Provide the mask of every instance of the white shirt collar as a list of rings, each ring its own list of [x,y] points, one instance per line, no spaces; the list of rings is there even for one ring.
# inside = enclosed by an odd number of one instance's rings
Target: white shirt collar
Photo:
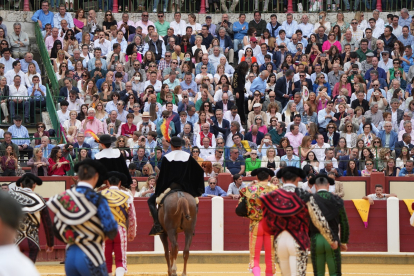
[[[78,182],[77,185],[77,186],[81,187],[85,187],[93,189],[92,185],[88,183],[84,182],[80,181],[82,182]]]

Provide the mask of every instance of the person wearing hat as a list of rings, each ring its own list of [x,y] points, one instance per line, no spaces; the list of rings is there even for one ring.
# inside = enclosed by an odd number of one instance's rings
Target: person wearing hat
[[[0,257],[0,265],[1,275],[15,275],[36,276],[40,275],[36,269],[34,263],[27,258],[24,254],[23,255],[15,244],[16,232],[20,226],[20,222],[23,216],[21,205],[9,194],[3,191],[0,191]]]
[[[167,154],[162,158],[160,172],[157,182],[155,192],[148,200],[148,204],[154,223],[149,235],[158,235],[164,233],[158,219],[158,211],[156,207],[156,198],[167,189],[171,187],[171,190],[181,190],[188,193],[194,197],[199,197],[205,192],[204,181],[204,171],[194,158],[188,153],[182,150],[182,145],[184,144],[184,140],[176,136],[171,138],[170,145],[171,143],[171,152]]]
[[[107,171],[117,171],[126,175],[127,177],[127,183],[128,187],[132,182],[132,179],[129,173],[128,167],[127,167],[125,158],[124,157],[119,149],[111,147],[111,144],[116,141],[116,138],[107,134],[105,134],[100,136],[99,141],[99,145],[102,150],[95,155],[95,159],[99,162],[105,167]]]
[[[283,184],[282,188],[267,194],[260,196],[261,205],[264,210],[266,225],[265,231],[275,236],[275,251],[281,272],[285,276],[289,275],[306,276],[308,252],[310,247],[309,228],[309,220],[313,221],[312,222],[333,249],[337,249],[338,244],[326,219],[322,214],[312,195],[298,187],[298,183],[307,176],[302,169],[294,167],[284,167],[278,171],[276,176],[280,179]]]
[[[328,264],[329,274],[332,275],[341,275],[341,251],[346,251],[349,238],[349,225],[347,216],[343,201],[340,197],[328,191],[330,186],[335,186],[335,180],[325,175],[319,175],[309,180],[309,182],[315,186],[317,192],[312,196],[328,222],[330,228],[335,241],[340,245],[335,251],[321,234],[318,228],[311,221],[309,229],[310,229],[312,264],[315,275],[325,275],[325,265]]]
[[[142,121],[137,124],[137,130],[139,131],[145,136],[151,131],[155,131],[156,129],[156,125],[152,122],[150,120],[151,116],[149,112],[143,112],[142,117]]]
[[[136,214],[132,195],[123,188],[129,188],[130,184],[127,183],[127,178],[124,174],[114,171],[108,172],[108,178],[106,181],[107,189],[101,191],[101,195],[107,199],[109,206],[114,217],[118,224],[118,232],[114,240],[106,239],[104,248],[107,269],[110,276],[112,273],[112,254],[114,252],[116,269],[115,274],[118,276],[124,275],[127,270],[126,262],[127,263],[126,253],[128,241],[133,241],[136,235]]]
[[[267,122],[267,116],[266,112],[262,111],[262,104],[260,103],[255,103],[253,106],[253,111],[249,112],[248,117],[247,126],[249,130],[253,124],[254,126],[256,116],[260,115],[263,120],[263,122]],[[268,75],[268,72],[266,71],[261,72]],[[260,77],[261,76],[257,77],[260,78]]]
[[[53,251],[54,243],[53,225],[50,217],[48,209],[44,200],[41,196],[34,192],[37,185],[42,185],[42,180],[38,177],[31,173],[27,173],[16,181],[16,186],[21,188],[9,191],[10,195],[21,205],[24,215],[20,222],[19,228],[17,230],[18,235],[15,242],[19,247],[21,252],[23,253],[35,263],[40,250],[39,237],[39,232],[40,224],[42,221],[47,243],[46,250],[49,253]]]
[[[107,178],[107,169],[100,162],[90,159],[86,159],[76,164],[74,169],[78,176],[78,181],[77,185],[65,191],[50,198],[47,205],[51,211],[55,214],[54,225],[54,232],[59,234],[56,237],[67,245],[66,250],[65,269],[66,275],[108,276],[102,244],[107,237],[112,240],[118,235],[118,224],[114,218],[107,201],[105,197],[94,191],[94,188],[102,185]]]
[[[236,213],[240,216],[248,217],[250,219],[249,230],[249,245],[250,257],[249,268],[252,272],[254,276],[260,276],[260,254],[263,244],[265,249],[266,276],[271,276],[275,274],[275,252],[273,243],[274,239],[274,236],[265,231],[265,227],[264,213],[260,201],[255,201],[262,195],[269,193],[277,189],[277,187],[269,184],[270,179],[274,176],[274,172],[267,168],[259,168],[251,171],[251,176],[255,176],[258,181],[240,190],[240,198],[239,203],[236,209]]]
[[[361,75],[364,76],[367,71],[373,67],[372,60],[374,56],[374,54],[373,52],[369,52],[365,54],[365,60],[361,62]],[[364,44],[366,43],[361,43]]]

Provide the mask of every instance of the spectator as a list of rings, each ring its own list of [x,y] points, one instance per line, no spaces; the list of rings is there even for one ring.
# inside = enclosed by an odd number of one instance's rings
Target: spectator
[[[91,157],[91,145],[85,142],[85,134],[82,132],[78,132],[77,135],[77,143],[76,141],[73,145],[73,150],[72,159],[75,159],[79,154],[80,149],[86,149],[88,157]],[[102,133],[102,131],[98,132],[95,133]]]
[[[245,162],[246,170],[246,176],[250,176],[253,170],[261,167],[261,161],[258,157],[258,155],[257,150],[252,150],[250,153],[250,158],[247,158]]]
[[[371,205],[374,205],[374,200],[387,200],[387,198],[392,197],[397,197],[397,195],[392,193],[391,194],[387,194],[383,193],[383,189],[382,185],[378,184],[376,185],[375,186],[375,194],[370,194],[366,196],[365,196],[361,199],[365,199],[368,200]]]
[[[243,175],[245,171],[245,162],[243,158],[239,156],[239,149],[237,148],[231,148],[230,151],[230,158],[225,161],[226,163],[227,168],[233,176],[235,173]],[[234,137],[233,135],[233,141],[234,139],[235,135]]]
[[[40,148],[42,150],[43,156],[44,158],[48,158],[50,156],[51,152],[54,147],[51,143],[50,145],[50,140],[48,136],[42,136],[40,142],[41,140],[41,144],[35,146],[35,148]]]
[[[16,176],[16,171],[18,167],[18,163],[17,156],[13,149],[14,148],[10,145],[9,145],[5,147],[5,151],[3,156],[1,157],[0,162],[1,168],[3,172],[2,176]]]
[[[36,11],[32,17],[31,20],[38,23],[40,28],[43,30],[45,29],[45,25],[50,23],[53,28],[54,21],[53,20],[54,16],[53,12],[49,11],[49,2],[47,1],[41,1],[41,9]],[[54,7],[51,7],[51,9],[54,9]]]
[[[291,124],[290,127],[290,132],[286,133],[285,137],[288,138],[289,141],[291,146],[293,147],[294,151],[295,154],[298,155],[298,151],[301,144],[304,136],[303,134],[299,132],[299,126],[295,124]]]
[[[205,187],[205,193],[201,196],[206,197],[214,197],[219,196],[223,197],[227,195],[227,194],[221,187],[217,186],[217,179],[214,177],[212,177],[208,179],[208,183],[209,185]]]
[[[156,182],[156,177],[154,176],[149,176],[144,185],[140,190],[138,194],[138,197],[149,197],[155,192]]]
[[[333,178],[331,179],[335,180],[335,185],[333,186],[329,186],[329,192],[330,192],[336,195],[341,198],[342,198],[346,195],[345,194],[343,187],[343,183],[339,181],[336,181],[335,179],[336,176],[334,172],[330,171],[332,172],[328,172],[328,177]]]
[[[35,148],[33,152],[35,154],[34,155],[27,163],[28,166],[31,167],[31,173],[35,175],[36,176],[47,176],[47,172],[49,165],[47,158],[43,157],[43,152],[41,148]]]
[[[66,172],[70,170],[70,164],[68,160],[62,156],[62,150],[57,146],[52,149],[52,150],[51,154],[48,160],[49,164],[48,171],[48,175],[51,176],[61,176],[65,175]]]
[[[286,155],[282,156],[280,160],[286,162],[287,166],[291,166],[295,167],[300,168],[300,158],[297,156],[292,154],[294,153],[293,149],[294,150],[292,146],[287,146],[285,149]]]
[[[231,196],[234,199],[239,199],[240,197],[240,193],[239,195],[240,190],[248,186],[243,182],[243,180],[242,175],[238,174],[234,174],[236,175],[233,175],[233,182],[229,185],[227,193],[227,196]]]
[[[27,53],[28,52],[29,38],[27,33],[21,31],[21,25],[18,21],[12,25],[14,30],[13,32],[9,34],[9,38],[13,57],[16,58],[23,59],[26,52]]]

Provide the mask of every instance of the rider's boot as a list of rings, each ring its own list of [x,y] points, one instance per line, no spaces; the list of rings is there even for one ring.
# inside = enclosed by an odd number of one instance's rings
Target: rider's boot
[[[159,235],[164,233],[164,231],[162,227],[159,222],[158,217],[158,211],[156,207],[157,206],[149,205],[149,208],[154,221],[154,224],[149,234],[151,236]]]

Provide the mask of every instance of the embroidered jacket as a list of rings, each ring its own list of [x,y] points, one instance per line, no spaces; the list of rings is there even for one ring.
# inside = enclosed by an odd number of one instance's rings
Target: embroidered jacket
[[[40,225],[40,220],[43,223],[46,236],[47,244],[50,247],[54,246],[54,238],[52,224],[48,209],[44,200],[42,197],[28,188],[21,189],[19,188],[15,190],[10,190],[9,193],[22,207],[22,211],[24,212],[24,217],[20,223],[15,242],[16,246],[19,244],[26,238],[32,241],[40,248],[39,243],[39,238],[38,233]]]
[[[57,238],[69,245],[77,244],[91,261],[96,268],[105,262],[102,246],[106,236],[111,239],[115,238],[118,226],[111,212],[106,199],[101,195],[95,192],[92,188],[81,185],[84,182],[79,182],[77,186],[62,193],[54,196],[47,202],[48,207],[55,213],[54,223],[55,231]]]
[[[251,221],[250,225],[256,225],[263,217],[263,210],[260,202],[256,201],[258,199],[263,195],[271,192],[277,189],[277,187],[273,185],[269,185],[267,181],[264,181],[250,185],[240,190],[240,198],[239,203],[246,198],[247,214],[248,217]]]

